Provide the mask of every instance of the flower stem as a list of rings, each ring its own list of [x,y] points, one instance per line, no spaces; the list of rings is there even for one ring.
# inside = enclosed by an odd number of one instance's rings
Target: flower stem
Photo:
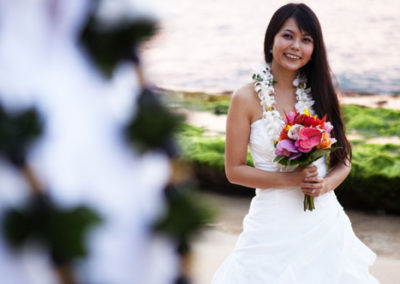
[[[304,200],[304,211],[309,210],[311,211],[315,209],[314,200],[315,199],[311,196],[307,195],[305,195]]]
[[[311,206],[310,210],[311,212],[314,208],[315,209],[314,201],[314,197],[310,196],[310,206],[311,204],[310,208]]]

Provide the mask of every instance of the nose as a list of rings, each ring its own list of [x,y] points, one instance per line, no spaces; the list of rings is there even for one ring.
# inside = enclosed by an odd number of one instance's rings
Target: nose
[[[299,40],[300,39],[295,39],[293,42],[291,47],[293,48],[291,49],[298,50],[300,45]]]

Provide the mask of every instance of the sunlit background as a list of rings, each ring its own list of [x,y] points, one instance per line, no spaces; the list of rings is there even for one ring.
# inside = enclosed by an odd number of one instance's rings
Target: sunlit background
[[[253,66],[263,62],[263,43],[266,27],[273,12],[289,1],[275,0],[256,0],[242,1],[220,0],[216,1],[210,0],[199,1],[191,0],[170,0],[161,12],[162,27],[159,35],[150,42],[145,49],[145,58],[151,79],[159,86],[174,89],[217,91],[231,91],[250,81]],[[349,1],[345,0],[329,1],[309,0],[304,2],[313,9],[321,23],[331,66],[339,82],[339,87],[343,90],[351,90],[368,93],[400,93],[400,32],[400,3],[395,0],[378,1],[372,0],[363,0]]]

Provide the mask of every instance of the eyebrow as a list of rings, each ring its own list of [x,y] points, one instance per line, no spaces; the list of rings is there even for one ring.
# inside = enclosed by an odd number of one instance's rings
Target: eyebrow
[[[286,28],[286,29],[283,30],[285,31],[287,31],[293,33],[295,32],[290,29]],[[310,37],[312,36],[308,33],[302,33],[303,36],[310,36]]]

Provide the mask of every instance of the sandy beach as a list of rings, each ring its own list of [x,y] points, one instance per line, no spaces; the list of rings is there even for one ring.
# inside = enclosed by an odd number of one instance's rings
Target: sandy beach
[[[377,107],[388,108],[398,110],[400,110],[400,95],[375,94],[362,94],[355,92],[342,92],[338,91],[340,103],[346,105],[351,104],[375,108]]]
[[[219,211],[216,221],[207,228],[196,241],[194,245],[192,264],[193,270],[192,272],[194,284],[205,284],[210,283],[213,275],[216,270],[233,249],[237,239],[242,229],[242,221],[248,210],[250,199],[224,196],[211,193],[204,193],[205,199],[209,201],[211,205]],[[353,228],[357,236],[378,255],[374,264],[369,269],[370,273],[379,280],[380,284],[400,284],[400,216],[370,215],[361,212],[346,210],[351,220]]]

